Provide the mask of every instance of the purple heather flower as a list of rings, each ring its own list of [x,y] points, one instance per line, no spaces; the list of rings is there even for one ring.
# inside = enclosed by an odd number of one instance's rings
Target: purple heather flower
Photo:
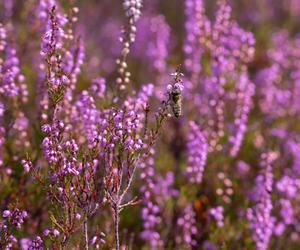
[[[287,175],[285,175],[279,179],[276,184],[276,188],[278,192],[286,196],[287,198],[292,199],[296,197],[299,191],[300,185],[300,180],[298,179],[296,179]]]
[[[28,246],[28,250],[41,250],[45,249],[43,247],[43,242],[41,237],[39,236],[38,235],[35,239],[30,242]]]
[[[30,245],[31,245],[31,240],[27,238],[24,238],[19,241],[20,247],[22,250],[28,250]]]
[[[223,227],[224,225],[224,215],[223,217],[224,208],[221,206],[216,206],[218,207],[210,208],[209,210],[209,214],[216,222],[218,227]]]
[[[9,219],[9,223],[13,225],[18,229],[20,229],[22,224],[24,223],[24,220],[28,215],[26,211],[19,210],[18,208],[15,208],[11,210],[6,210],[4,211],[2,216],[5,218]]]
[[[236,164],[236,169],[241,177],[245,177],[249,171],[250,169],[249,163],[248,165],[246,162],[242,161],[238,161]]]
[[[286,228],[286,225],[283,223],[277,223],[274,227],[273,231],[274,235],[279,236],[281,236],[284,232]]]
[[[123,6],[126,12],[126,16],[132,20],[131,23],[137,22],[141,15],[141,11],[143,0],[124,0],[123,2]]]
[[[58,237],[60,234],[60,232],[56,229],[55,228],[52,232],[54,237]]]
[[[45,229],[43,232],[43,235],[47,237],[50,233],[50,230],[49,229]]]
[[[23,112],[19,111],[16,115],[14,123],[12,127],[15,138],[14,143],[15,148],[21,149],[28,148],[30,145],[29,139],[28,137],[29,121]]]
[[[11,213],[9,210],[4,210],[2,215],[4,219],[5,218],[10,217]]]
[[[282,218],[282,222],[283,220],[284,224],[289,225],[293,223],[294,219],[294,210],[290,201],[290,200],[285,199],[281,199],[279,202],[280,206],[280,215]]]
[[[90,92],[94,97],[103,98],[105,94],[106,88],[106,80],[103,78],[99,77],[94,80],[93,81],[90,88]]]
[[[26,173],[28,173],[30,170],[32,166],[32,162],[28,160],[22,160],[21,163]]]

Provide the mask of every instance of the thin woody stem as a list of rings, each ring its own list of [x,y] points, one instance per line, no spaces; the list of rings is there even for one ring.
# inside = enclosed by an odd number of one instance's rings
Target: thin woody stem
[[[88,250],[89,249],[88,236],[88,219],[87,212],[85,212],[84,223],[84,242],[85,242],[84,244],[85,250]]]
[[[119,214],[119,207],[117,203],[114,209],[115,229],[115,242],[116,250],[119,250],[120,249],[119,230],[119,223],[120,219]]]

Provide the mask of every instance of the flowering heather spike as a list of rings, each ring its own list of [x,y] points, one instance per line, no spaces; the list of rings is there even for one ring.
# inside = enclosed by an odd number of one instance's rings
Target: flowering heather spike
[[[223,35],[227,33],[230,25],[231,11],[231,7],[228,5],[226,0],[218,0],[217,4],[218,6],[218,8],[216,14],[216,19],[213,25],[212,36],[213,41],[217,43],[222,43],[222,40],[220,39]],[[221,51],[221,47],[219,48],[215,48],[219,50],[215,52],[217,53]]]
[[[63,45],[62,44],[62,40],[65,34],[63,30],[63,25],[67,24],[65,19],[64,22],[59,22],[59,17],[60,17],[57,13],[57,9],[56,5],[52,5],[50,9],[46,10],[50,12],[47,24],[47,29],[44,34],[41,46],[41,51],[42,55],[46,56],[47,55],[52,56],[56,56],[57,50],[61,49]],[[53,60],[55,59],[54,57]]]
[[[265,69],[261,70],[258,74],[256,82],[257,82],[260,96],[260,106],[265,115],[274,120],[280,118],[288,117],[291,115],[298,115],[300,112],[299,106],[300,92],[300,86],[299,82],[300,78],[300,50],[299,48],[300,38],[298,37],[291,39],[286,31],[281,31],[272,35],[272,46],[268,51],[267,55],[271,63],[271,66]]]
[[[250,224],[250,227],[252,231],[252,238],[255,243],[258,250],[266,250],[268,247],[270,239],[272,235],[274,224],[274,218],[271,214],[273,208],[271,196],[273,189],[273,182],[272,163],[276,156],[275,152],[271,152],[262,154],[261,159],[261,165],[263,173],[256,177],[256,190],[257,188],[256,197],[256,205],[252,208],[247,209],[247,218]]]
[[[136,27],[136,23],[139,19],[141,15],[141,11],[143,0],[124,0],[123,5],[126,15],[128,19],[128,23],[126,27],[122,29],[123,36],[120,39],[123,46],[121,53],[121,57],[117,60],[119,76],[116,81],[119,89],[122,90],[126,89],[126,85],[130,84],[130,73],[127,68],[127,57],[130,51],[130,45],[135,41],[137,28]]]
[[[201,131],[199,127],[195,122],[191,121],[190,123],[189,121],[189,128],[190,130],[188,136],[187,149],[188,161],[188,165],[185,171],[186,174],[191,183],[201,183],[206,162],[208,150],[208,144],[204,135]]]
[[[55,106],[62,98],[64,94],[64,89],[66,84],[70,82],[67,76],[62,67],[62,56],[61,51],[63,48],[63,39],[65,35],[63,28],[67,21],[65,19],[61,19],[60,20],[61,16],[57,14],[57,10],[56,6],[52,6],[50,14],[50,18],[48,20],[48,26],[43,38],[41,46],[41,54],[44,58],[47,67],[46,82],[48,89],[49,96]]]
[[[292,206],[291,201],[286,199],[281,199],[279,202],[281,208],[280,211],[280,215],[282,220],[285,225],[289,225],[293,224],[294,218],[294,210]]]
[[[253,83],[250,82],[246,74],[241,74],[237,83],[237,92],[234,98],[237,100],[235,113],[234,114],[235,118],[234,123],[235,127],[234,131],[234,135],[230,136],[229,141],[233,145],[230,151],[230,155],[234,157],[236,156],[241,146],[246,129],[247,126],[248,116],[251,109],[252,101],[252,96],[254,95],[254,91],[255,87]]]
[[[36,19],[36,23],[38,30],[42,38],[40,55],[35,66],[39,71],[37,89],[37,104],[39,108],[39,115],[42,119],[43,122],[49,122],[49,110],[53,104],[50,101],[52,95],[54,96],[56,91],[50,89],[51,85],[49,80],[50,76],[54,79],[57,74],[56,71],[61,71],[62,66],[63,62],[65,64],[65,58],[62,54],[62,50],[64,50],[64,44],[63,40],[65,36],[65,32],[63,32],[63,28],[67,25],[67,18],[62,14],[60,6],[56,0],[39,0],[39,1],[36,7],[35,13],[38,13]],[[54,43],[59,43],[59,51],[54,50]],[[59,30],[59,32],[52,32],[52,29]],[[57,93],[59,98],[62,93]],[[53,33],[59,33],[55,37]],[[51,24],[55,22],[56,29],[53,24]],[[61,59],[58,63],[56,59]],[[51,35],[53,39],[51,40]],[[52,45],[52,49],[50,48]]]
[[[281,236],[287,228],[289,226],[296,224],[295,221],[294,216],[295,218],[295,211],[292,205],[291,200],[285,199],[280,199],[278,203],[279,203],[279,214],[280,218],[277,220],[276,225],[275,225],[273,230],[275,235],[277,236]]]
[[[0,52],[4,51],[4,50],[6,46],[6,39],[7,37],[6,30],[2,23],[0,23]],[[0,66],[3,62],[4,61],[0,61]]]
[[[4,54],[3,59],[0,59],[0,78],[2,81],[0,88],[0,93],[4,94],[8,97],[13,98],[20,96],[20,101],[26,104],[28,95],[27,88],[25,82],[25,77],[21,74],[19,65],[19,61],[16,50],[13,48],[3,40],[2,44],[5,44],[4,49]],[[6,38],[6,35],[2,36]]]
[[[185,42],[183,48],[185,54],[185,58],[184,65],[187,72],[192,82],[196,81],[201,69],[200,60],[201,56],[203,52],[203,48],[200,47],[200,37],[204,38],[206,34],[205,34],[203,29],[205,25],[206,20],[205,19],[203,4],[202,0],[185,0],[185,15],[186,19],[185,26],[186,37]]]
[[[75,85],[77,80],[77,77],[80,72],[80,68],[83,63],[85,53],[84,46],[82,38],[78,38],[73,47],[65,52],[64,59],[62,63],[62,67],[67,74],[70,79],[70,83],[68,87],[72,88],[70,89],[75,89]],[[72,34],[68,36],[73,36]],[[74,39],[69,39],[72,40]]]
[[[195,248],[197,243],[196,240],[192,238],[197,235],[198,231],[196,225],[195,212],[193,211],[193,207],[190,205],[183,210],[183,214],[177,220],[177,224],[176,226],[178,231],[175,237],[175,241],[177,246],[182,248],[185,249],[193,249],[194,246]]]
[[[85,54],[85,50],[83,40],[81,36],[76,38],[73,32],[74,27],[72,26],[78,21],[77,15],[79,11],[78,7],[73,7],[67,17],[66,25],[61,25],[67,27],[64,37],[66,41],[65,44],[72,44],[71,46],[64,48],[63,52],[64,52],[62,63],[62,67],[68,76],[69,80],[68,85],[69,89],[73,90],[75,89],[78,75],[80,73],[81,69],[80,69],[84,59]]]
[[[173,188],[174,182],[174,176],[172,172],[168,172],[165,176],[158,176],[155,172],[153,164],[154,164],[153,159],[150,152],[150,157],[146,160],[146,164],[142,164],[142,171],[141,178],[145,184],[141,186],[140,192],[144,193],[143,200],[143,207],[141,211],[143,222],[143,230],[140,236],[150,245],[151,249],[160,249],[163,245],[163,241],[160,229],[162,225],[162,214],[163,209],[166,205],[169,199],[178,195],[178,191]]]
[[[155,151],[152,149],[149,156],[141,165],[141,180],[143,184],[140,189],[140,192],[143,193],[143,206],[141,211],[141,215],[143,222],[143,230],[141,233],[141,238],[146,241],[147,241],[151,249],[157,249],[163,246],[163,242],[159,233],[157,229],[162,220],[160,216],[160,208],[156,201],[155,192],[155,178],[154,161],[153,156]]]
[[[103,130],[107,125],[107,120],[100,117],[100,112],[96,108],[95,99],[91,97],[87,91],[83,91],[76,101],[75,104],[76,111],[71,114],[71,119],[75,124],[73,125],[78,127],[76,128],[80,130],[84,138],[80,139],[80,141],[86,141],[91,149],[93,148],[95,139],[99,140],[100,146],[101,144],[104,148],[106,144],[105,134],[108,133]]]

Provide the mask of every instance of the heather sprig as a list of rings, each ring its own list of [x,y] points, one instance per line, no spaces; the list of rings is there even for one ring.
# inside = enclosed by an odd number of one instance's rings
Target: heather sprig
[[[65,85],[68,83],[69,79],[62,67],[62,55],[60,51],[63,47],[64,31],[62,25],[66,25],[65,24],[67,20],[59,22],[58,20],[56,6],[53,6],[51,10],[49,19],[48,20],[48,26],[45,32],[41,46],[41,53],[44,58],[46,66],[46,84],[48,89],[49,97],[52,103],[50,104],[55,107],[57,103],[61,101],[63,97],[64,93]]]
[[[183,214],[177,219],[177,223],[176,228],[177,226],[178,233],[175,238],[176,246],[179,247],[177,248],[182,247],[186,249],[193,249],[196,245],[197,244],[195,239],[193,238],[197,235],[198,231],[198,230],[196,226],[195,214],[191,205],[190,205],[183,209]]]
[[[127,22],[126,26],[122,30],[122,36],[120,37],[120,41],[122,45],[121,57],[117,61],[119,77],[115,80],[120,91],[126,89],[130,82],[131,73],[128,71],[127,58],[131,48],[131,44],[135,42],[136,36],[136,22],[140,19],[143,0],[123,0],[123,6],[127,18]]]
[[[28,215],[26,211],[21,210],[16,207],[13,208],[4,210],[2,214],[2,221],[0,221],[0,247],[3,249],[7,250],[11,249],[15,246],[17,245],[18,241],[15,234],[14,227],[16,230],[20,230],[22,225],[24,224],[24,221]]]
[[[155,176],[154,161],[153,156],[155,151],[151,149],[149,156],[145,161],[145,162],[141,164],[141,174],[140,178],[143,183],[140,190],[144,195],[142,201],[143,206],[141,211],[141,215],[143,222],[143,230],[141,233],[141,238],[146,241],[147,241],[151,249],[156,249],[163,246],[163,242],[161,238],[160,234],[157,230],[158,226],[162,221],[160,214],[160,207],[156,200],[157,198],[155,191]]]
[[[273,205],[271,196],[273,191],[273,168],[272,164],[277,156],[275,152],[271,152],[261,154],[261,160],[262,174],[258,175],[256,179],[256,188],[255,201],[256,203],[254,207],[247,210],[247,218],[249,221],[252,232],[252,237],[257,249],[259,250],[263,250],[267,249],[273,232],[274,224],[274,218],[272,215]]]
[[[197,124],[194,122],[190,122],[189,125],[190,131],[188,137],[187,151],[188,159],[188,165],[185,172],[188,178],[191,183],[201,183],[202,181],[204,169],[206,162],[208,151],[208,144],[204,134],[199,128]]]

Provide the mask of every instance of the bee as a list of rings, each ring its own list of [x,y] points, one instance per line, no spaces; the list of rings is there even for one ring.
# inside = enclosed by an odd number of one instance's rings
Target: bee
[[[182,83],[182,79],[180,78],[184,75],[180,72],[180,67],[179,65],[175,73],[174,73],[170,75],[174,76],[175,83],[170,87],[169,96],[170,100],[170,104],[174,115],[177,119],[182,113],[182,87],[183,89]]]
[[[171,105],[172,110],[175,117],[178,118],[182,113],[182,97],[181,90],[175,86],[174,86],[171,91],[170,93]]]

